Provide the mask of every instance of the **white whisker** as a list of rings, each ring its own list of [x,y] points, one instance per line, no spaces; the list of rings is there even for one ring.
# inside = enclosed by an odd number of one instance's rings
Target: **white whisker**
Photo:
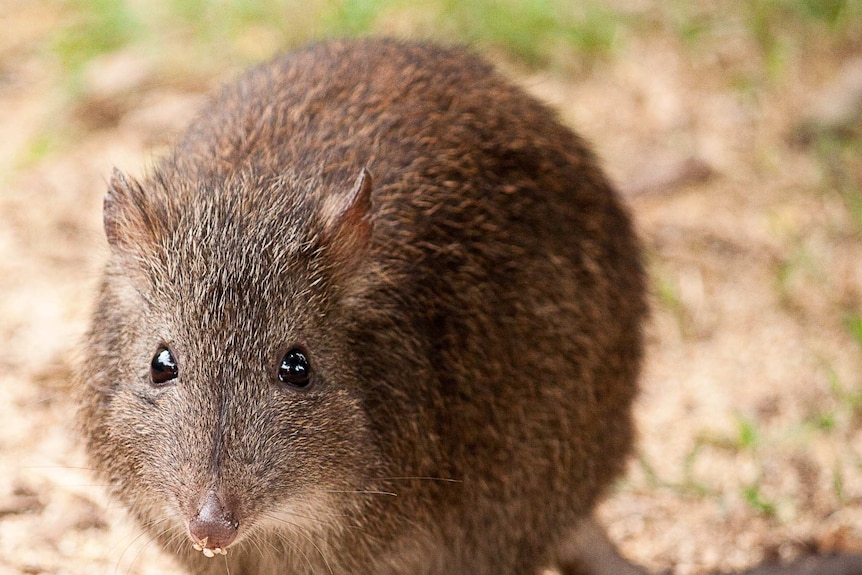
[[[329,493],[356,494],[381,495],[397,497],[397,493],[392,492],[388,491],[372,490],[321,490],[322,492]]]

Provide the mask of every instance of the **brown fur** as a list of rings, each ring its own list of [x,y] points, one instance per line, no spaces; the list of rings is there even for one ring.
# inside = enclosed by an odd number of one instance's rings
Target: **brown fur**
[[[620,556],[588,514],[620,470],[632,445],[631,409],[641,358],[646,291],[638,246],[629,218],[587,147],[544,107],[500,78],[485,63],[461,51],[381,40],[325,43],[278,59],[248,73],[217,96],[150,176],[140,184],[115,171],[105,199],[105,231],[112,248],[87,341],[79,418],[91,459],[112,490],[156,538],[194,573],[380,575],[531,575],[551,565],[567,575],[644,574]],[[240,526],[225,558],[208,559],[191,547],[190,523],[209,519],[228,532],[235,519]],[[281,356],[299,345],[312,361],[312,385],[306,392],[289,389],[275,377]],[[862,574],[859,557],[801,561],[782,573]],[[149,361],[162,345],[170,347],[179,367],[178,379],[161,388],[150,381]],[[764,566],[751,574],[779,572]]]
[[[105,203],[105,229],[112,248],[87,341],[87,359],[82,368],[81,422],[91,459],[114,493],[193,573],[288,573],[473,575],[530,574],[571,556],[566,540],[622,468],[632,443],[631,409],[642,352],[641,326],[646,312],[642,261],[629,218],[586,145],[540,104],[500,78],[483,62],[462,52],[388,40],[325,43],[255,68],[215,98],[151,175],[139,184],[115,171]],[[187,525],[207,490],[213,490],[240,525],[225,559],[207,559],[192,549]],[[287,389],[274,376],[281,356],[296,344],[308,351],[314,384],[307,392]],[[149,360],[163,343],[171,347],[180,369],[176,383],[160,389],[150,384]]]

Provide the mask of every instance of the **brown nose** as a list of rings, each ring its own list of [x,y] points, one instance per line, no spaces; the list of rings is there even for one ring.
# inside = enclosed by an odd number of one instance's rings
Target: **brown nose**
[[[224,551],[234,540],[238,531],[239,523],[231,512],[227,510],[214,491],[210,490],[201,501],[197,513],[189,520],[189,531],[196,544],[196,548],[202,549],[206,555],[213,556],[206,550],[217,550]]]

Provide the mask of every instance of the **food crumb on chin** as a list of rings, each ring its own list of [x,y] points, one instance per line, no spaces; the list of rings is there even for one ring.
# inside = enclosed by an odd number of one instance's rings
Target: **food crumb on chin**
[[[197,551],[201,551],[203,555],[209,558],[213,557],[217,554],[223,555],[227,556],[227,549],[219,548],[221,547],[211,548],[207,547],[207,542],[208,538],[204,538],[204,539],[198,542],[194,542],[192,546]]]

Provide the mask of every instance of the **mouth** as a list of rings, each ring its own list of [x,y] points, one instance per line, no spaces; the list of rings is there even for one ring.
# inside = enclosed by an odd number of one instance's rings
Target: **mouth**
[[[192,546],[197,551],[201,551],[205,557],[211,558],[217,555],[227,555],[227,549],[219,547],[208,547],[208,537],[205,537],[201,540],[197,541],[193,541]]]

